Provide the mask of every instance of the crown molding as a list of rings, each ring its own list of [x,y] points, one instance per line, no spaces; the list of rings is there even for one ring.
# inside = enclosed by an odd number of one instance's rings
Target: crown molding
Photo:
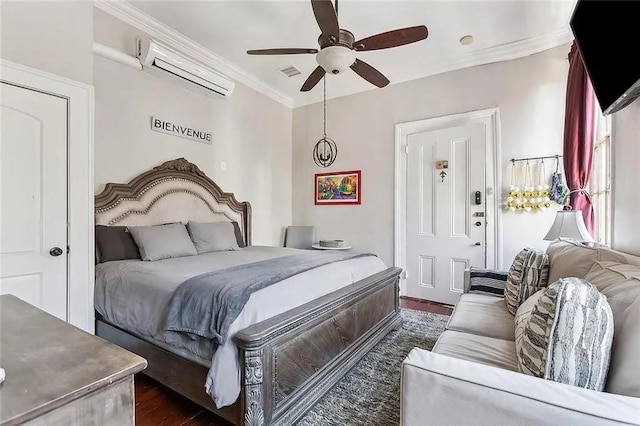
[[[319,95],[302,99],[289,96],[257,78],[242,68],[214,53],[208,49],[124,1],[102,0],[94,0],[95,6],[167,45],[213,68],[219,72],[290,108],[294,108],[321,102],[323,98]],[[459,57],[442,58],[438,61],[422,75],[416,78],[393,79],[391,85],[465,68],[521,58],[553,48],[572,41],[573,37],[568,24],[563,29],[541,36],[517,41],[474,51]],[[351,95],[362,91],[349,91],[336,96],[329,96],[328,100]],[[369,90],[380,90],[373,88]]]
[[[572,41],[573,35],[569,28],[568,27],[540,36],[521,40],[475,51],[451,64],[460,68],[464,68],[479,65],[510,60],[524,57],[550,49]]]
[[[445,58],[433,63],[433,66],[425,70],[425,74],[415,78],[393,79],[391,85],[419,79],[456,70],[482,65],[516,59],[528,56],[569,43],[573,40],[573,35],[568,25],[566,28],[541,36],[517,41],[474,51],[462,56]],[[294,108],[322,102],[322,96],[318,95],[310,99],[294,99]],[[363,91],[353,91],[334,96],[328,96],[327,99],[334,99],[355,94]],[[369,90],[381,90],[373,88]]]
[[[155,39],[197,60],[223,74],[290,108],[294,107],[292,98],[282,92],[271,87],[242,68],[214,53],[210,50],[145,13],[125,1],[94,0],[94,6],[144,32]]]

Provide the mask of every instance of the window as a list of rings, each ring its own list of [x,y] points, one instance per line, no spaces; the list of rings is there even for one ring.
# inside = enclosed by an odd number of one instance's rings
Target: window
[[[591,195],[594,212],[594,218],[595,222],[594,226],[595,240],[602,244],[610,245],[611,239],[611,202],[612,198],[611,175],[611,116],[603,117],[599,107],[597,108],[597,113],[593,160],[593,166],[591,178],[589,184],[589,191]]]

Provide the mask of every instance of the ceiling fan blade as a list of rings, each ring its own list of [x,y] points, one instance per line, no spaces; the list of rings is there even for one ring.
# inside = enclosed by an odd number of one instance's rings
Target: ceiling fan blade
[[[310,75],[304,83],[300,90],[301,92],[305,92],[309,91],[315,87],[319,81],[323,78],[325,74],[325,70],[319,65]]]
[[[420,26],[410,27],[389,31],[368,37],[355,42],[353,45],[356,51],[366,51],[377,50],[396,47],[412,43],[426,39],[428,35],[428,31],[427,26]]]
[[[331,0],[311,0],[314,15],[323,35],[327,37],[333,36],[337,41],[339,37],[339,27],[337,15]]]
[[[376,69],[370,65],[363,61],[356,59],[355,63],[351,67],[354,71],[364,79],[376,86],[380,88],[384,87],[389,84],[390,81],[381,73]]]
[[[274,55],[297,54],[314,54],[318,53],[318,49],[308,48],[310,49],[304,48],[275,48],[273,49],[268,49],[248,50],[246,54],[253,55]]]

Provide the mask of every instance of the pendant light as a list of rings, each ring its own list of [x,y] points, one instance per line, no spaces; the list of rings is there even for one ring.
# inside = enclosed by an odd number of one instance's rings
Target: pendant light
[[[323,91],[323,136],[315,145],[313,151],[313,159],[317,166],[325,168],[331,166],[337,157],[337,145],[332,139],[327,137],[326,127],[327,123],[326,114],[326,74],[323,78],[324,93]]]

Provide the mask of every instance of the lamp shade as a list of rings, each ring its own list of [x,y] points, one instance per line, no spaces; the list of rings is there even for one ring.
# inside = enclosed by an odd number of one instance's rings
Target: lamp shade
[[[544,240],[554,240],[560,238],[564,238],[571,239],[582,242],[594,242],[594,240],[586,228],[583,217],[582,212],[578,210],[562,210],[557,212],[553,225],[544,238]]]

